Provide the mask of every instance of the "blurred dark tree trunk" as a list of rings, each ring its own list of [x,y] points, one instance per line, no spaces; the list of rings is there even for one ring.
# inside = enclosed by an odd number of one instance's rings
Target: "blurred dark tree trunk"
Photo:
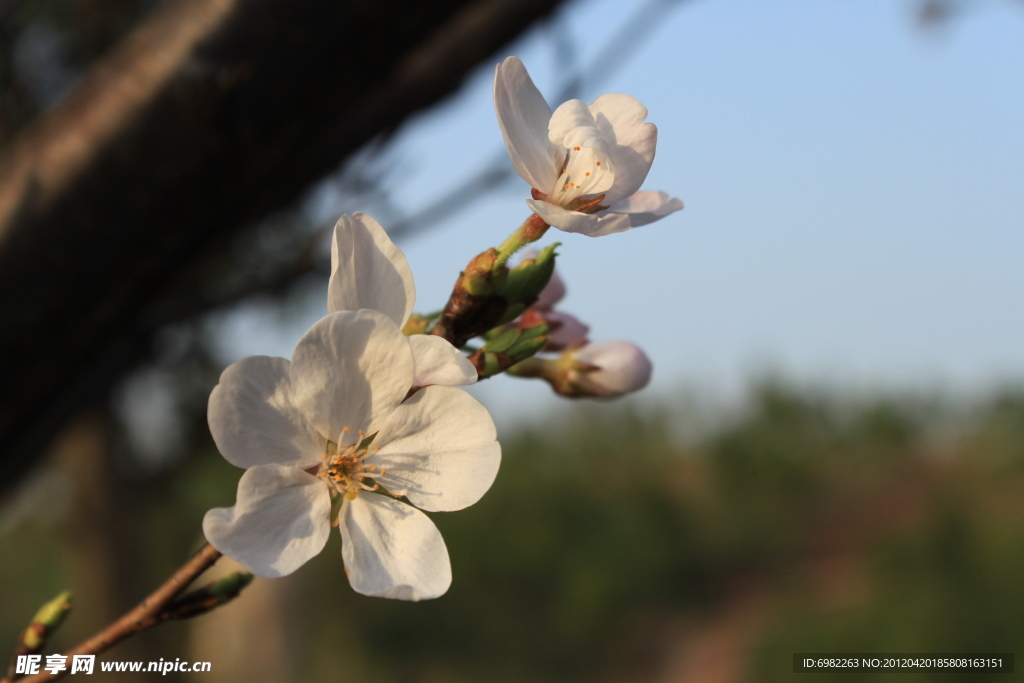
[[[91,625],[108,623],[137,602],[138,592],[145,588],[134,585],[139,580],[137,559],[124,554],[132,546],[125,542],[133,517],[120,508],[118,503],[123,497],[120,489],[128,484],[118,475],[112,462],[115,427],[109,411],[89,407],[66,424],[52,443],[52,456],[69,485],[70,511],[63,541],[71,562],[68,568],[78,618],[69,622],[68,644],[88,637]],[[148,648],[145,639],[133,639],[119,647],[120,657],[148,660],[161,656]],[[145,678],[139,674],[130,674],[124,683],[137,683]]]
[[[434,0],[427,2],[388,0],[169,0],[96,64],[74,94],[18,135],[0,157],[0,489],[13,485],[70,415],[108,391],[114,381],[139,360],[156,328],[202,310],[212,302],[199,266],[262,218],[292,205],[309,185],[332,171],[347,155],[453,91],[470,71],[562,0]]]

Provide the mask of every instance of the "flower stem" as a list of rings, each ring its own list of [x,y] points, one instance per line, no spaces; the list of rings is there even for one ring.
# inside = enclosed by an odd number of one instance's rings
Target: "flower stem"
[[[504,265],[513,254],[526,245],[536,241],[543,237],[550,226],[536,214],[532,214],[498,249],[498,259],[495,266]]]
[[[541,378],[546,377],[548,369],[552,362],[541,358],[531,357],[513,365],[505,370],[506,373],[517,377]]]
[[[151,627],[175,616],[166,611],[169,605],[191,582],[212,565],[221,557],[221,553],[207,543],[166,581],[135,607],[105,629],[84,641],[66,654],[65,669],[55,675],[45,671],[38,674],[18,679],[20,683],[40,683],[57,679],[70,672],[72,655],[97,654],[106,650],[128,637]],[[5,678],[0,683],[8,683],[14,678]]]

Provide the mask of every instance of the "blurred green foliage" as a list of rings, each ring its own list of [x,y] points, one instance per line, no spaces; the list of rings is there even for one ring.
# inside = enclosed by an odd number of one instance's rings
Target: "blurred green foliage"
[[[1024,561],[1024,393],[1006,393],[965,408],[922,397],[853,398],[765,383],[742,412],[704,425],[680,401],[571,405],[541,426],[503,435],[504,459],[496,484],[480,503],[462,512],[432,515],[448,544],[455,578],[450,593],[438,600],[416,604],[365,598],[350,591],[343,573],[338,540],[291,578],[289,609],[266,617],[286,621],[296,681],[491,681],[790,680],[793,652],[1013,652],[1024,642],[1024,592],[1019,581]],[[128,566],[112,599],[124,608],[173,569],[198,542],[197,527],[206,508],[231,503],[239,471],[225,463],[208,443],[155,476],[136,478],[121,463],[121,484],[111,490],[117,521],[109,544]],[[0,640],[11,644],[39,604],[63,588],[76,590],[76,604],[88,603],[93,575],[85,570],[76,503],[51,520],[33,514],[0,534]],[[182,656],[187,625],[164,626],[136,647],[157,657]],[[73,613],[52,645],[57,650],[96,628],[87,618],[102,611],[97,606]],[[974,680],[974,674],[901,674],[901,680]],[[804,680],[860,680],[856,674],[804,674]],[[214,662],[211,682],[227,667]]]

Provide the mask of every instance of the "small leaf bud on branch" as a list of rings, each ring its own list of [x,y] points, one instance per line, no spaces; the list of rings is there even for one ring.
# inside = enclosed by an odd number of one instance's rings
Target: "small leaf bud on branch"
[[[19,656],[39,653],[45,645],[49,637],[59,626],[72,608],[72,593],[65,591],[46,603],[39,609],[26,629],[22,632],[15,647],[10,665],[6,674],[5,681],[13,680],[15,675],[15,664]]]
[[[244,588],[252,582],[254,575],[248,572],[234,572],[188,593],[172,602],[160,615],[159,619],[182,619],[189,618],[203,614],[215,608],[228,603],[238,596]]]

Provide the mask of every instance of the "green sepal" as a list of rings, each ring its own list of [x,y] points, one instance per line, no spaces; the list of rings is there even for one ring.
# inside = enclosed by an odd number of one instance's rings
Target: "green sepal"
[[[509,304],[524,304],[528,305],[533,302],[547,285],[554,271],[556,256],[555,250],[561,243],[555,243],[545,248],[534,258],[525,260],[509,271],[504,284],[498,292]]]
[[[500,373],[512,366],[533,356],[546,346],[549,339],[547,326],[542,324],[527,329],[511,328],[498,335],[478,351],[471,355],[470,359],[476,367],[480,378],[486,378]]]
[[[406,322],[402,329],[402,333],[407,336],[411,336],[417,334],[425,334],[431,321],[430,317],[417,314],[412,314]]]
[[[478,377],[485,378],[501,373],[507,365],[507,356],[504,354],[490,353],[485,353],[481,355],[483,368],[478,368]]]
[[[529,328],[525,329],[515,342],[510,346],[506,352],[510,357],[514,364],[531,357],[545,347],[549,340],[548,327],[542,324]]]
[[[484,353],[505,353],[520,339],[524,331],[520,328],[514,327],[501,332],[487,342],[481,349]]]
[[[511,304],[507,309],[504,316],[501,319],[498,324],[503,325],[514,320],[524,313],[529,308],[529,304],[525,303],[517,303],[515,304]]]
[[[247,572],[234,572],[213,582],[208,588],[209,594],[225,602],[235,597],[247,586],[254,580],[254,574]]]

